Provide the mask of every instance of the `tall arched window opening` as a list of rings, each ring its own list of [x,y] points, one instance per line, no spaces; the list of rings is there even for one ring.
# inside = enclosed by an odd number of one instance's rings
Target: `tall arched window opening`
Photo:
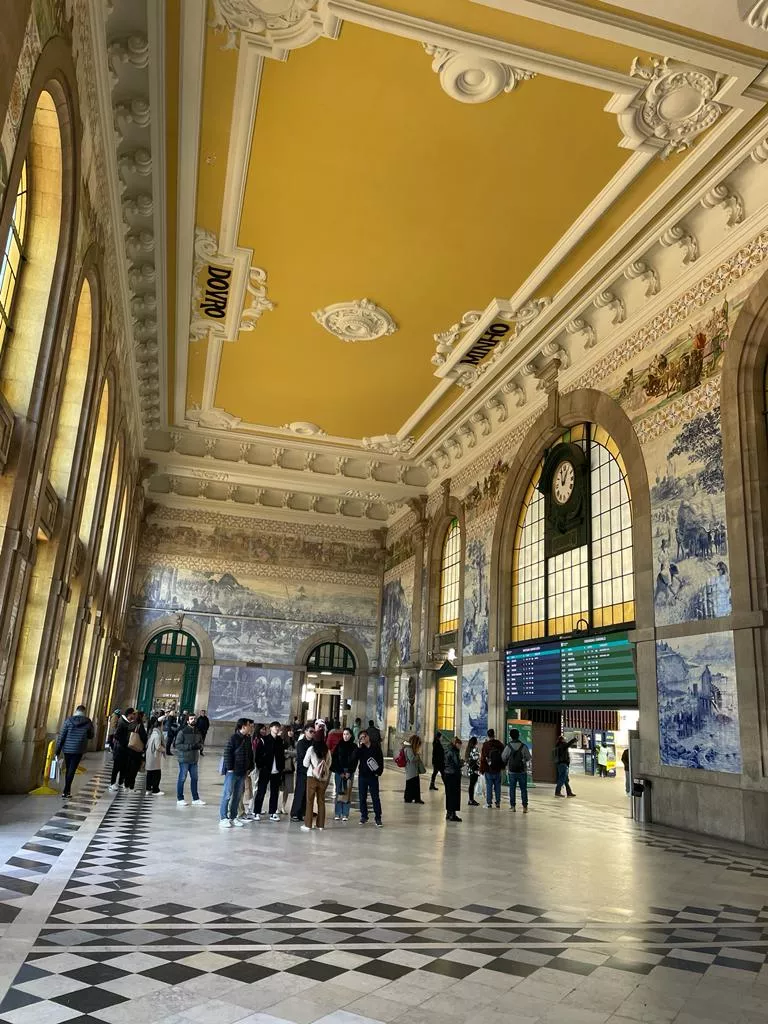
[[[0,261],[0,352],[11,329],[15,298],[22,264],[26,257],[25,245],[26,241],[28,186],[27,164],[26,159],[22,166],[10,226]]]
[[[631,497],[623,458],[614,439],[600,426],[582,423],[563,434],[556,446],[570,444],[582,450],[584,459],[583,542],[572,546],[556,536],[558,529],[569,530],[567,515],[558,519],[557,507],[566,508],[573,500],[571,493],[578,484],[578,472],[574,473],[567,458],[549,469],[547,453],[533,473],[520,511],[514,544],[512,582],[512,640],[517,641],[567,634],[578,629],[601,629],[633,623],[635,615]],[[546,518],[547,491],[555,513]]]
[[[440,576],[440,593],[438,623],[438,630],[440,634],[448,633],[458,629],[459,621],[459,593],[461,558],[461,533],[458,519],[454,517],[449,526],[443,543]]]

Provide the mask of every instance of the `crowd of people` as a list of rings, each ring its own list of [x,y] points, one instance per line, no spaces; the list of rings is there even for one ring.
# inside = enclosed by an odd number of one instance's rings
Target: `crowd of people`
[[[275,823],[287,815],[305,831],[325,830],[327,789],[333,783],[334,821],[348,823],[356,778],[360,825],[368,823],[371,809],[376,827],[383,827],[379,780],[385,768],[380,733],[372,720],[365,729],[359,717],[352,728],[320,719],[302,724],[260,723],[241,717],[226,743],[218,768],[224,779],[218,823],[221,829],[240,828],[265,816]],[[192,805],[205,806],[198,789],[200,758],[204,756],[210,721],[204,709],[198,713],[158,709],[147,720],[144,713],[131,708],[112,712],[107,742],[113,757],[110,791],[134,790],[142,763],[146,771],[146,795],[163,796],[160,786],[165,758],[177,758],[176,794],[178,807],[190,806],[185,793],[188,778]],[[490,728],[482,745],[472,736],[463,751],[458,735],[445,742],[442,733],[436,731],[432,745],[430,790],[437,790],[437,777],[443,780],[446,820],[460,823],[462,777],[468,778],[468,806],[481,806],[479,795],[488,809],[501,807],[502,777],[507,776],[510,808],[516,812],[518,791],[523,813],[528,814],[528,779],[532,753],[515,728],[504,745]],[[76,768],[95,731],[83,705],[65,722],[57,743],[56,754],[64,753],[66,774],[62,797],[69,797]],[[421,776],[427,774],[421,737],[414,733],[404,743],[394,763],[405,770],[404,803],[422,804]],[[570,749],[577,742],[560,736],[553,751],[557,774],[555,797],[574,797],[569,777]]]

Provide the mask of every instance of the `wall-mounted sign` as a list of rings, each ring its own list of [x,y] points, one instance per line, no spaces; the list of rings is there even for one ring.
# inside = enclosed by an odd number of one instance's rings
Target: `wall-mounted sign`
[[[461,356],[459,363],[478,366],[510,332],[514,326],[510,323],[497,318],[490,323],[468,350]]]
[[[205,278],[199,307],[202,314],[212,319],[219,320],[226,319],[232,275],[232,268],[209,265],[205,269]]]

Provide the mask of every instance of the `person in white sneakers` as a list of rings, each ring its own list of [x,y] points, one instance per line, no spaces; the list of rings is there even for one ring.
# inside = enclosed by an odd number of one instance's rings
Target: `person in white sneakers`
[[[330,778],[331,755],[323,734],[318,737],[316,732],[316,736],[305,755],[303,763],[307,770],[305,823],[300,826],[302,831],[312,831],[314,803],[317,799],[317,830],[324,830],[325,824],[325,796]]]
[[[192,804],[196,806],[204,806],[206,802],[200,799],[198,788],[198,763],[203,744],[202,736],[195,726],[196,716],[191,713],[187,715],[186,722],[179,730],[174,741],[174,747],[179,763],[179,771],[177,783],[177,806],[188,806],[184,793],[184,785],[188,774],[190,779],[192,795]]]
[[[253,768],[254,761],[249,720],[241,717],[236,723],[236,730],[229,740],[224,750],[222,770],[225,775],[225,781],[220,806],[220,828],[244,827],[245,822],[238,815],[238,809],[240,805],[247,775]]]

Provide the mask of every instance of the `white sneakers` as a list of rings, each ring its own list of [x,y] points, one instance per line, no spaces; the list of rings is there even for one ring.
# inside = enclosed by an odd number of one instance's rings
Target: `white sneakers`
[[[233,826],[237,828],[240,828],[245,827],[245,822],[239,819],[235,819],[233,822]]]
[[[312,829],[304,824],[303,823],[300,827],[300,831],[308,832],[312,831]]]
[[[109,791],[112,792],[116,792],[120,790],[121,786],[117,784],[111,784],[109,787]]]
[[[232,821],[227,818],[220,820],[219,824],[219,828],[224,829],[229,829],[233,827]]]
[[[280,815],[277,813],[273,813],[275,814],[270,815],[270,820],[274,822],[274,821],[279,822],[280,820]]]
[[[253,815],[253,819],[252,820],[259,822],[261,819],[261,815],[257,813]]]
[[[188,802],[184,800],[177,800],[177,805],[178,807],[182,807],[189,806]]]
[[[194,800],[193,799],[192,804],[195,806],[205,806],[206,802],[199,798]]]

